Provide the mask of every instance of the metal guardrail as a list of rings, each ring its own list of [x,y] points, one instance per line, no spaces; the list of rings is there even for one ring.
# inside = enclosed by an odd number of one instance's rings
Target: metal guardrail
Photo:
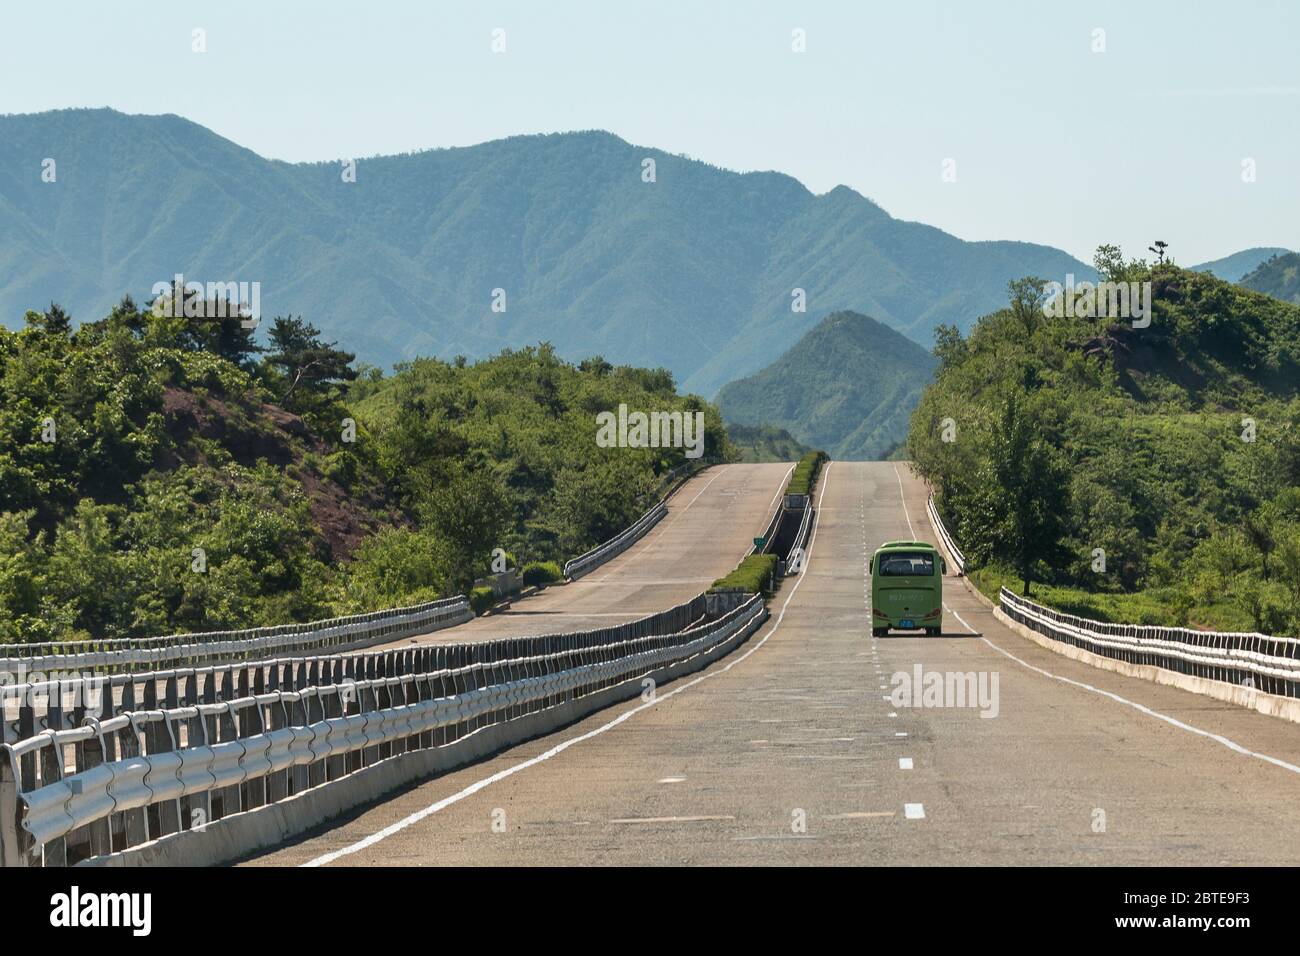
[[[790,559],[787,563],[787,573],[802,574],[806,561],[806,548],[813,520],[815,516],[815,509],[809,504],[803,511],[802,517],[789,551]]]
[[[687,479],[716,462],[702,459],[698,461],[689,461],[669,471],[664,477],[651,496],[658,499],[657,503],[646,511],[638,520],[618,534],[585,553],[566,562],[563,568],[564,577],[572,580],[585,574],[624,551],[667,514],[666,502],[673,492]]]
[[[667,514],[667,506],[661,501],[651,508],[634,523],[614,537],[583,554],[566,562],[562,571],[567,579],[575,579],[589,572],[624,551],[634,543]]]
[[[351,680],[371,679],[449,667],[461,667],[478,661],[490,642],[405,646],[393,649],[318,656],[302,656],[98,676],[64,676],[41,681],[0,685],[0,743],[14,743],[45,731],[59,731],[80,726],[88,716],[99,720],[129,712],[217,703],[284,689],[294,690]],[[699,597],[618,627],[638,636],[667,633],[688,628],[705,615],[704,599]],[[584,632],[589,635],[614,634],[613,628]]]
[[[244,695],[232,700],[122,712],[105,720],[89,717],[78,727],[48,730],[3,746],[0,756],[0,860],[6,865],[60,865],[117,852],[178,831],[199,828],[231,814],[273,803],[409,751],[446,745],[480,729],[571,701],[707,652],[760,619],[766,610],[757,594],[722,618],[665,633],[649,633],[656,625],[703,610],[704,595],[675,608],[631,623],[589,632],[426,648],[415,672],[339,679],[332,673],[328,683]]]
[[[952,560],[954,567],[958,575],[965,574],[967,562],[952,536],[948,531],[934,503],[934,495],[930,494],[927,499],[927,513],[933,527]]]
[[[1193,629],[1102,622],[1067,614],[1028,600],[1003,587],[999,594],[1001,609],[1013,620],[1049,638],[1078,647],[1098,655],[1133,664],[1153,666],[1214,681],[1249,686],[1266,693],[1292,698],[1300,697],[1300,640],[1254,633],[1198,631]]]
[[[108,639],[5,646],[6,657],[0,657],[0,673],[12,675],[54,671],[115,672],[222,661],[250,660],[264,657],[353,646],[382,639],[394,640],[463,623],[474,617],[464,595],[433,602],[325,620],[272,627],[147,638]]]
[[[681,482],[715,463],[715,459],[702,459],[688,460],[667,472],[653,491],[641,499],[642,503],[649,500],[664,502]]]

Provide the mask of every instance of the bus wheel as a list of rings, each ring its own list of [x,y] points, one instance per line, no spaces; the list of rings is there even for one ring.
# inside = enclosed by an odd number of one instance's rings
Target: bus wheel
[[[941,628],[937,627],[926,627],[925,630],[926,635],[934,637],[936,636],[940,636],[941,632]]]
[[[888,629],[886,628],[872,627],[872,633],[873,637],[877,637],[886,636]]]

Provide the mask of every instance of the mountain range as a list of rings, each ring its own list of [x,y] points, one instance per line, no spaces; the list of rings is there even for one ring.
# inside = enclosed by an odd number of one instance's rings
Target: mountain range
[[[1293,304],[1300,304],[1300,253],[1286,253],[1271,257],[1263,262],[1249,274],[1239,281],[1242,286],[1264,293]]]
[[[1286,254],[1291,250],[1279,247],[1256,247],[1243,250],[1223,258],[1192,266],[1190,270],[1200,272],[1209,272],[1219,278],[1229,282],[1239,282],[1272,256]]]
[[[98,319],[126,292],[146,302],[154,285],[180,273],[190,281],[258,281],[263,315],[300,314],[364,361],[383,366],[419,355],[478,357],[545,339],[570,359],[600,354],[612,362],[667,367],[686,388],[706,396],[773,361],[829,313],[848,308],[866,312],[928,348],[937,323],[968,325],[1004,302],[1006,282],[1024,275],[1092,277],[1093,269],[1054,247],[1018,242],[967,242],[924,224],[901,221],[846,186],[816,196],[793,178],[776,172],[736,173],[596,131],[514,137],[473,146],[358,159],[351,182],[341,161],[293,164],[268,159],[175,115],[131,115],[101,109],[0,116],[0,322],[16,328],[25,311],[57,301],[78,320]],[[806,311],[793,311],[795,289],[806,295]]]
[[[825,450],[838,459],[874,459],[884,457],[906,438],[911,415],[938,362],[928,350],[870,317],[849,311],[840,311],[828,316],[774,363],[746,378],[727,384],[718,394],[717,403],[725,421],[739,425],[754,425],[762,422],[785,428],[799,441]]]

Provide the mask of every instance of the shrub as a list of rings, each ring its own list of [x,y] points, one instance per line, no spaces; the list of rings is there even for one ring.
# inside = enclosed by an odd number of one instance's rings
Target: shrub
[[[772,554],[747,555],[732,572],[714,582],[711,590],[741,589],[751,593],[770,593],[777,564],[777,556]]]
[[[563,576],[562,570],[557,562],[550,561],[546,562],[531,562],[522,569],[522,581],[524,586],[541,585],[561,580]]]
[[[821,463],[830,457],[823,451],[817,450],[804,455],[793,471],[785,493],[805,495],[810,493]]]
[[[491,587],[476,587],[470,590],[469,601],[471,608],[476,615],[482,615],[496,603],[495,593]]]

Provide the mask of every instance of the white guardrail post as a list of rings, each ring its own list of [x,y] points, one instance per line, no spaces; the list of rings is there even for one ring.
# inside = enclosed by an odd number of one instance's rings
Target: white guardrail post
[[[456,645],[432,645],[320,658],[225,664],[211,668],[111,676],[97,701],[67,701],[62,684],[39,709],[31,700],[34,684],[5,690],[5,742],[0,749],[0,862],[7,866],[56,865],[96,860],[342,780],[363,769],[410,752],[440,748],[482,730],[585,699],[591,710],[610,700],[599,693],[615,686],[637,694],[643,675],[690,662],[746,637],[768,614],[758,594],[717,620],[706,620],[704,594],[683,604],[626,624],[584,632]]]
[[[1108,623],[1068,614],[1036,603],[1004,587],[999,592],[1001,611],[1014,621],[1046,637],[1102,656],[1136,665],[1148,665],[1209,680],[1249,687],[1267,694],[1300,699],[1300,640],[1254,633],[1200,631],[1187,628]]]
[[[927,499],[927,513],[939,539],[950,558],[955,571],[959,575],[964,575],[966,571],[966,561],[955,541],[944,524],[935,504],[934,496],[931,492]]]

